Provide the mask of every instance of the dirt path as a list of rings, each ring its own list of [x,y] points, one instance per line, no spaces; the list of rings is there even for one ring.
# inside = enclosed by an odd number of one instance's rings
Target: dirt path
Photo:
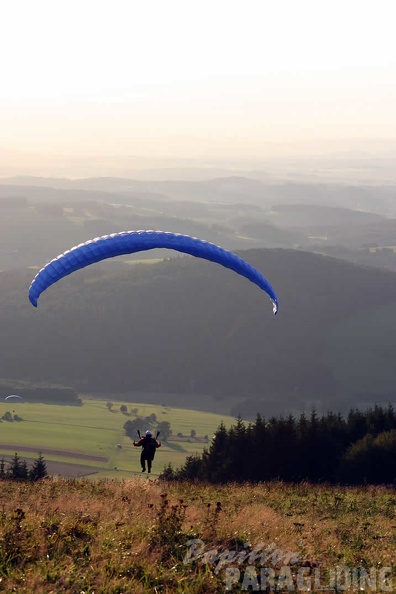
[[[94,467],[86,466],[78,464],[71,464],[58,462],[46,461],[47,474],[52,475],[60,475],[66,477],[82,477],[95,474],[100,470]]]

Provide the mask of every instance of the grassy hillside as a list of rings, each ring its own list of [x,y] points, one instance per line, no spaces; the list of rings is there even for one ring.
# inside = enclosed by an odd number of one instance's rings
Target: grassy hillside
[[[0,590],[6,592],[49,594],[54,592],[75,593],[129,594],[160,593],[216,594],[227,591],[240,592],[250,589],[263,591],[394,592],[396,585],[394,562],[396,551],[394,529],[395,499],[393,490],[382,488],[342,488],[304,484],[294,486],[277,483],[220,487],[190,483],[170,484],[140,478],[120,481],[96,481],[65,479],[51,479],[32,484],[1,482],[0,565]]]
[[[210,439],[222,420],[228,426],[233,422],[233,418],[196,411],[189,411],[171,407],[112,400],[112,410],[108,409],[104,400],[83,399],[83,406],[78,407],[24,402],[18,403],[0,402],[0,418],[8,411],[22,418],[21,422],[0,421],[0,454],[9,459],[16,451],[24,460],[35,459],[40,450],[48,463],[50,472],[75,476],[93,474],[97,477],[127,477],[141,471],[139,462],[140,448],[134,448],[132,441],[125,433],[123,427],[126,422],[139,416],[143,418],[155,414],[159,423],[166,420],[170,423],[174,438],[159,449],[153,467],[153,474],[158,475],[168,463],[177,466],[181,466],[187,456],[202,451],[206,444],[203,438],[207,435]],[[122,405],[127,406],[128,413],[124,414],[119,411]],[[190,438],[192,428],[196,431],[197,439]],[[176,440],[178,433],[182,433],[186,438]],[[142,425],[141,432],[149,428]]]

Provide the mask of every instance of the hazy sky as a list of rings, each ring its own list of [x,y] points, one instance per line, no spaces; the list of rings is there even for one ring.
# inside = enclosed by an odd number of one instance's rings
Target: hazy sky
[[[175,156],[259,156],[271,141],[285,147],[295,141],[329,138],[396,138],[396,48],[395,27],[396,3],[392,0],[259,0],[139,0],[10,0],[2,3],[0,14],[0,149],[57,154],[127,154]]]

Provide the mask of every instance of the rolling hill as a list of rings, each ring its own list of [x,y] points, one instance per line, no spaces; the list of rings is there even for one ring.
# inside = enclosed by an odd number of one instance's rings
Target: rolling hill
[[[256,248],[287,248],[334,253],[348,260],[395,268],[389,254],[378,252],[375,258],[364,252],[368,246],[387,247],[395,245],[395,221],[392,217],[392,188],[382,188],[331,186],[317,184],[265,183],[239,175],[203,181],[174,181],[152,182],[119,178],[96,178],[79,180],[35,178],[16,178],[0,185],[0,270],[26,266],[38,266],[74,245],[94,237],[118,231],[134,229],[160,229],[197,236],[232,250]],[[45,237],[45,241],[37,241],[38,237]]]
[[[344,261],[307,252],[280,249],[247,251],[240,254],[265,274],[277,291],[280,303],[279,315],[273,318],[269,298],[241,277],[214,264],[186,257],[178,257],[151,265],[121,266],[115,261],[81,270],[52,287],[40,298],[38,310],[33,309],[27,299],[27,289],[34,274],[32,270],[5,271],[0,273],[1,377],[61,383],[83,391],[130,393],[141,392],[178,394],[187,407],[194,408],[202,395],[209,395],[233,407],[233,415],[246,406],[252,411],[273,412],[301,409],[316,402],[324,408],[341,409],[360,402],[393,400],[396,375],[392,357],[396,346],[396,275],[390,271],[354,265]]]

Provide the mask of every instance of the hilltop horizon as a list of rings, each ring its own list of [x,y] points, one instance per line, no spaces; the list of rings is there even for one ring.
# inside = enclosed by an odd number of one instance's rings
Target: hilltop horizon
[[[117,177],[135,179],[177,179],[192,180],[234,176],[259,177],[279,179],[290,178],[310,178],[317,182],[333,179],[337,181],[362,181],[370,183],[395,183],[396,177],[393,173],[396,157],[396,138],[329,138],[282,142],[278,141],[264,141],[250,153],[242,154],[224,147],[222,152],[199,150],[203,139],[197,139],[196,152],[193,143],[188,150],[168,154],[164,151],[157,154],[125,152],[106,152],[102,150],[83,153],[70,151],[56,152],[17,150],[0,144],[0,181],[4,181],[15,177],[67,179],[75,180],[93,177]]]

